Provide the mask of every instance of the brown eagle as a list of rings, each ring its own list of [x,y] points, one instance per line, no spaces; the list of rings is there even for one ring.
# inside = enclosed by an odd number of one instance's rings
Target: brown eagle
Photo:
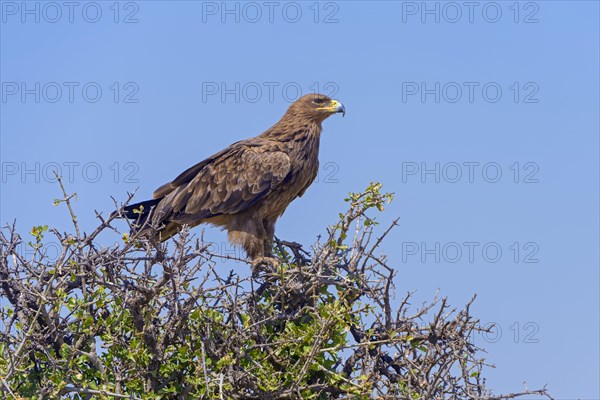
[[[155,239],[163,241],[177,233],[183,225],[194,226],[205,223],[226,228],[230,243],[243,246],[249,258],[270,257],[276,221],[295,198],[302,196],[317,176],[319,163],[318,156],[322,121],[335,113],[346,113],[342,103],[320,94],[310,94],[302,97],[292,104],[282,118],[274,125],[258,136],[237,142],[191,167],[182,173],[171,182],[160,187],[153,193],[153,199],[124,207],[125,217],[135,219],[138,227],[146,221],[161,227]]]

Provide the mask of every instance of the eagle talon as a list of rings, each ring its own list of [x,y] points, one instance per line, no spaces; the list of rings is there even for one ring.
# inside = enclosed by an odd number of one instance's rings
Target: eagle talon
[[[261,269],[266,269],[270,272],[274,272],[280,265],[281,267],[281,262],[277,258],[271,257],[261,257],[256,258],[251,261],[253,276],[256,276]],[[268,267],[266,268],[259,268],[261,267]]]

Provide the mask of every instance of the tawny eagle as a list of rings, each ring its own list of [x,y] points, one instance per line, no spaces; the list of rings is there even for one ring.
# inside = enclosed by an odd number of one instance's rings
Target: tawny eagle
[[[150,222],[155,226],[160,226],[156,239],[163,241],[177,233],[184,224],[192,227],[202,223],[207,223],[225,228],[232,244],[242,246],[250,258],[254,259],[265,256],[270,256],[276,221],[295,198],[302,196],[317,176],[319,163],[318,156],[322,121],[335,113],[345,113],[345,108],[341,103],[321,94],[308,94],[295,101],[277,123],[258,136],[237,142],[191,167],[182,173],[171,182],[160,187],[153,193],[153,199],[124,207],[126,218],[137,220],[136,224]]]

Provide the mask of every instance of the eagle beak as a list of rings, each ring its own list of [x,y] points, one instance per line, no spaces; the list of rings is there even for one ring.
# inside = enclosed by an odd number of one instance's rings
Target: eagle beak
[[[336,100],[332,100],[331,103],[331,110],[335,113],[342,113],[344,117],[345,115],[345,109],[344,105],[340,102]]]
[[[342,103],[336,100],[332,99],[329,105],[325,107],[316,108],[319,110],[323,110],[332,113],[342,113],[344,117],[345,115],[345,108]]]

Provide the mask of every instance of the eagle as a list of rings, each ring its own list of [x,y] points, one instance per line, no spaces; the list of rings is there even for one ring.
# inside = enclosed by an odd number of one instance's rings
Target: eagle
[[[124,217],[135,220],[134,229],[143,230],[140,235],[152,235],[153,240],[164,241],[176,234],[185,225],[192,227],[206,223],[226,229],[231,243],[244,249],[248,257],[253,260],[271,257],[276,222],[293,200],[303,195],[317,177],[319,165],[318,154],[323,121],[335,113],[345,114],[345,107],[338,101],[321,94],[307,94],[292,103],[281,119],[271,127],[256,137],[236,142],[184,171],[172,181],[161,186],[153,193],[153,199],[124,207]],[[158,230],[150,229],[147,225],[158,226]]]

